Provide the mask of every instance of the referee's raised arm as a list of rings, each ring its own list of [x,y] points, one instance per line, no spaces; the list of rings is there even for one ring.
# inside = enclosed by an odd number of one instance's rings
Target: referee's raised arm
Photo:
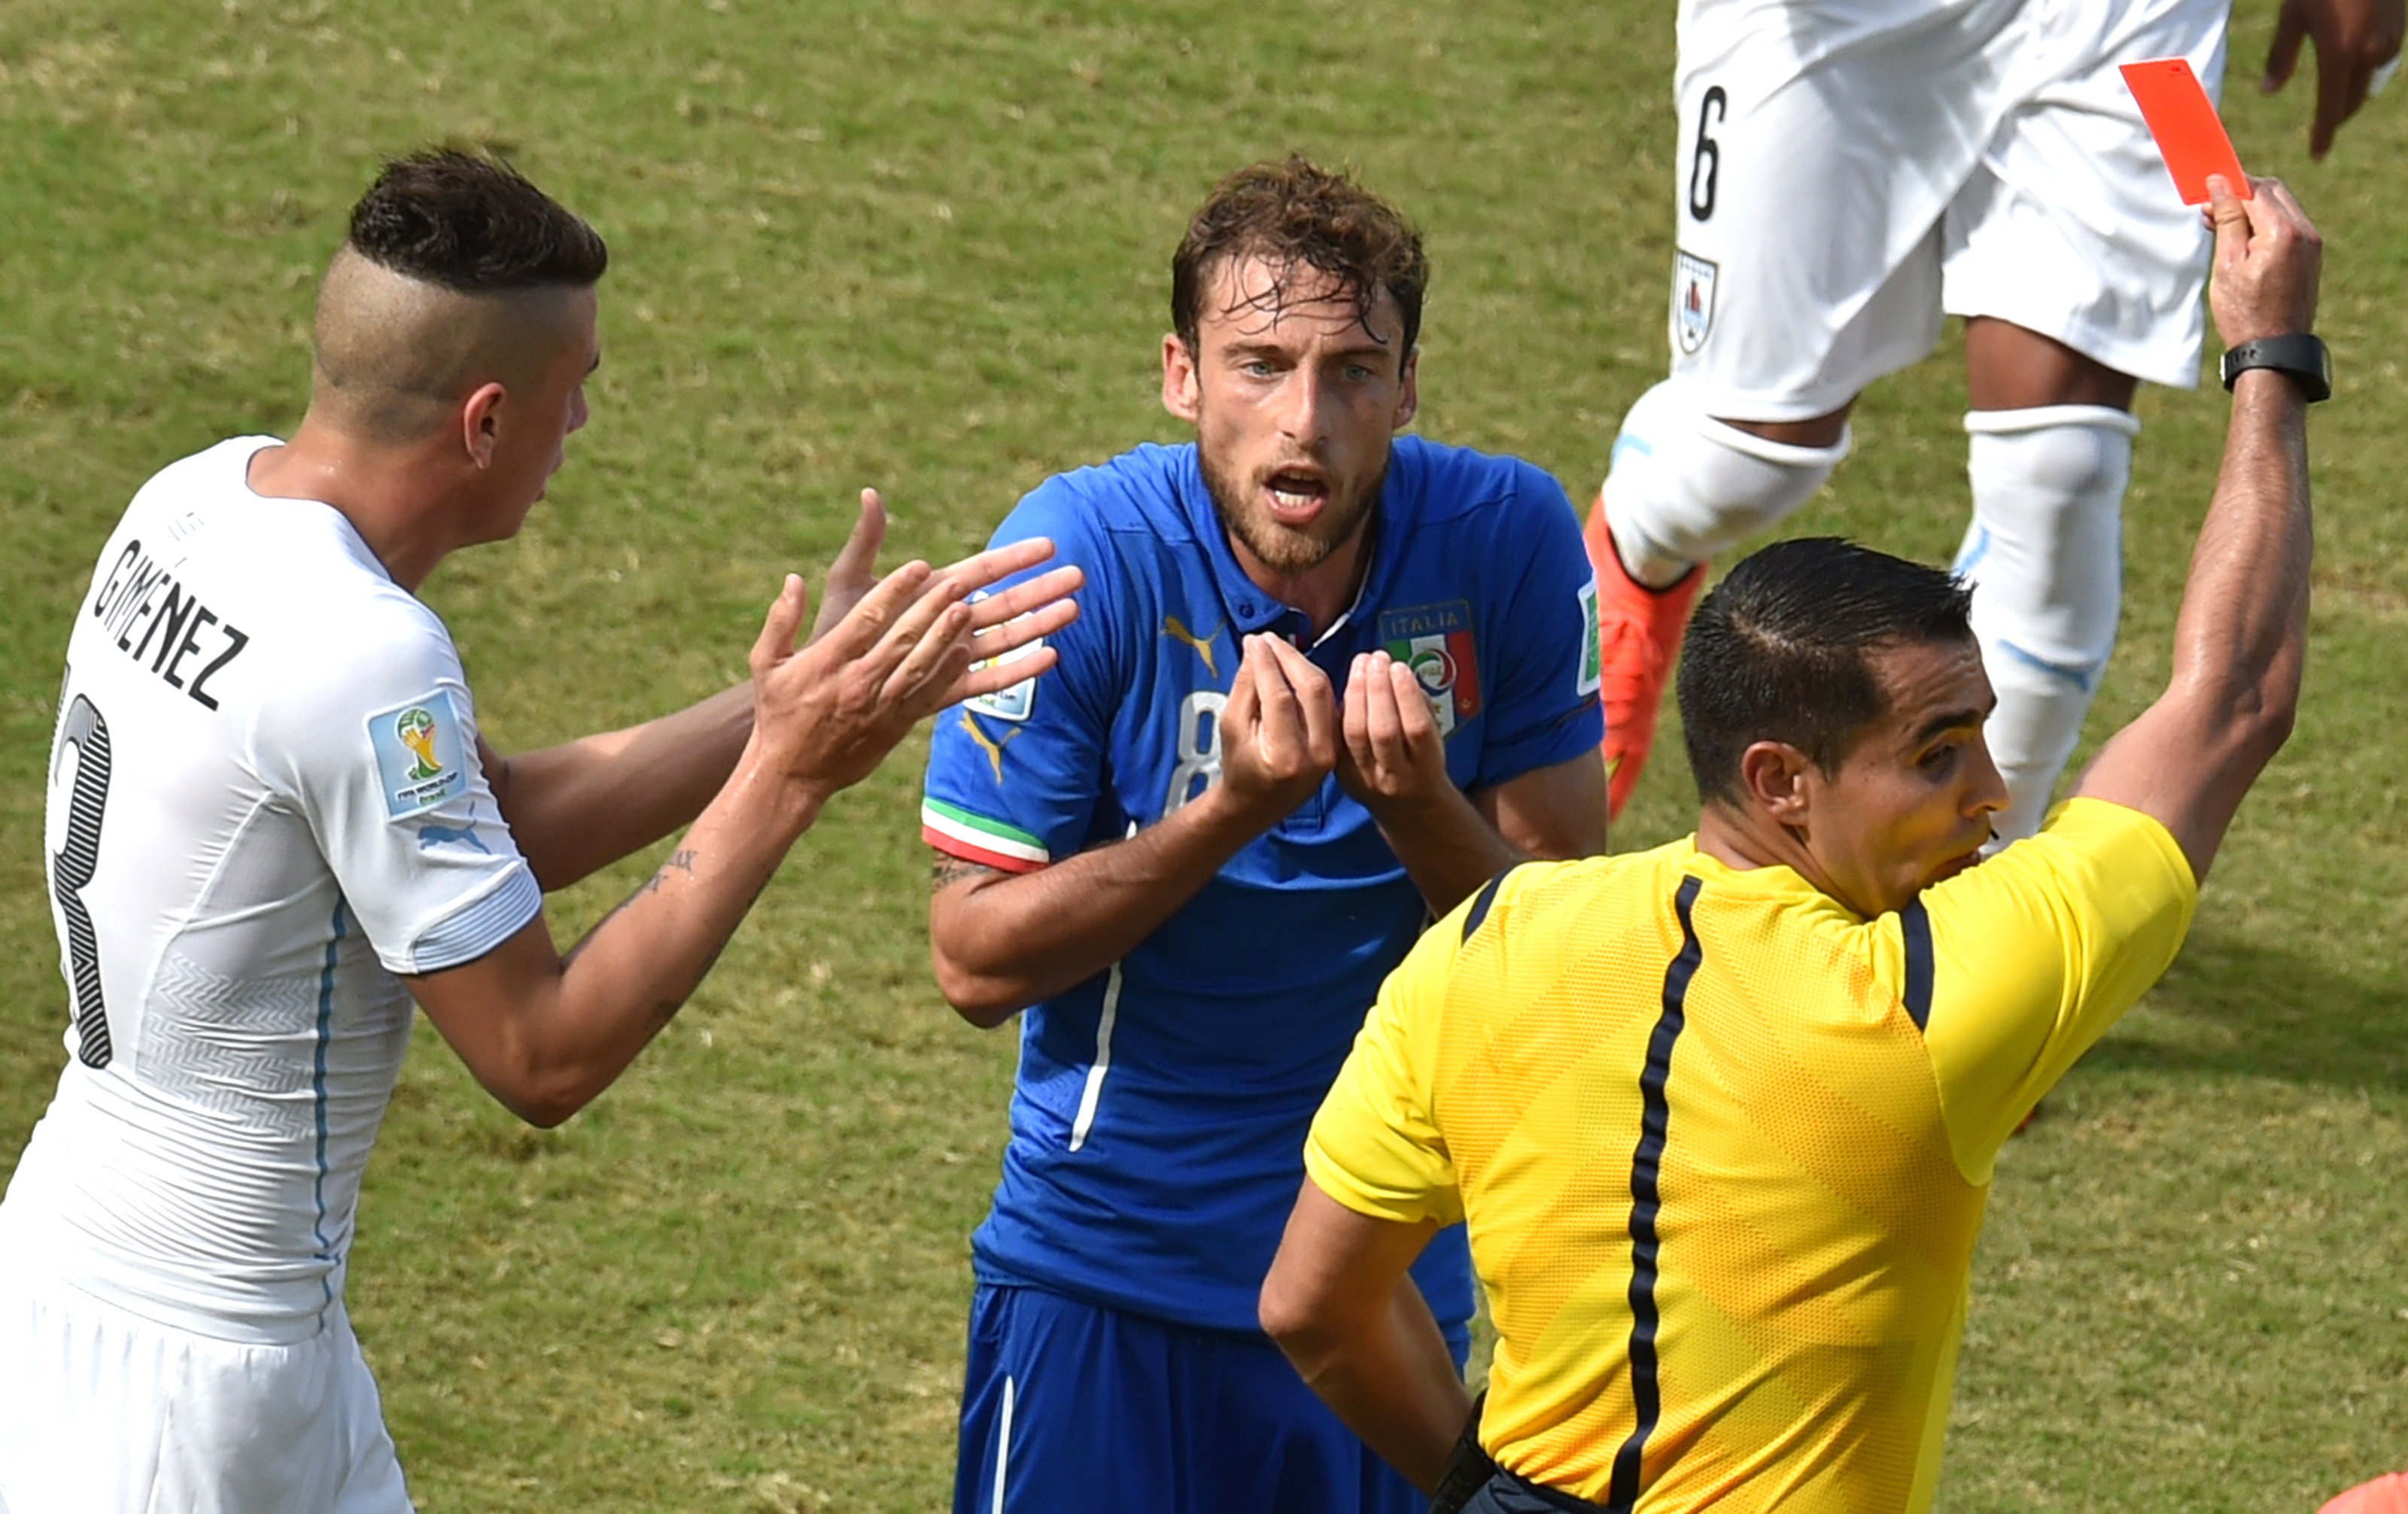
[[[2240,200],[2222,179],[2212,179],[2209,215],[2216,236],[2208,299],[2218,331],[2228,345],[2224,372],[2234,404],[2218,482],[2198,539],[2176,627],[2172,676],[2160,699],[2106,744],[2074,792],[2142,810],[2166,824],[2202,879],[2244,793],[2287,737],[2296,713],[2305,650],[2312,539],[2304,407],[2329,392],[2322,345],[2311,336],[2322,251],[2320,236],[2287,188],[2273,179],[2253,179],[2254,197]]]

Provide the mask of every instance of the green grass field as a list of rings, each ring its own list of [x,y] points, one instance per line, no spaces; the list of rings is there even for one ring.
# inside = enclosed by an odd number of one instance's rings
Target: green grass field
[[[781,572],[830,555],[864,482],[887,490],[900,554],[957,555],[1047,473],[1178,432],[1154,401],[1169,252],[1187,212],[1226,168],[1291,148],[1354,164],[1426,225],[1437,273],[1425,336],[1423,431],[1533,458],[1587,493],[1623,407],[1660,373],[1670,243],[1670,0],[1217,7],[1196,2],[564,0],[7,0],[0,17],[0,1173],[50,1094],[65,1012],[41,879],[42,772],[70,609],[116,512],[154,468],[226,435],[288,429],[300,413],[313,281],[380,154],[435,139],[502,149],[612,241],[594,421],[520,541],[457,558],[427,588],[466,655],[487,732],[506,750],[646,717],[732,680]],[[1941,1508],[2294,1510],[2408,1459],[2408,787],[2394,754],[2408,720],[2408,521],[2401,513],[2408,98],[2378,100],[2322,167],[2305,161],[2306,86],[2273,102],[2239,89],[2230,112],[2244,160],[2290,178],[2328,232],[2325,317],[2341,386],[2315,421],[2321,556],[2307,710],[2219,861],[2190,948],[2163,986],[2077,1070],[2003,1163],[1981,1253]],[[931,1510],[948,1496],[970,1230],[995,1177],[1014,1042],[957,1022],[928,978],[915,742],[809,836],[694,1004],[617,1089],[559,1132],[523,1130],[423,1031],[367,1179],[351,1298],[424,1509]],[[1798,523],[1944,561],[1963,524],[1962,380],[1952,349],[1870,393],[1856,457]],[[2215,470],[2222,394],[2146,392],[2128,539],[2127,636],[2092,734],[2135,713],[2159,681],[2188,541]],[[1686,778],[1671,742],[1616,838],[1627,849],[1686,830]],[[563,936],[588,925],[652,864],[641,858],[552,902]],[[2247,0],[2235,27],[2235,78],[2253,79],[2273,6]]]

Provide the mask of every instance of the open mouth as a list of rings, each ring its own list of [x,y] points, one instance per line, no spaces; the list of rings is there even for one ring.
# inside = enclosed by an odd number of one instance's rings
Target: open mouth
[[[1309,524],[1324,509],[1328,498],[1326,478],[1316,469],[1291,467],[1274,471],[1264,479],[1263,490],[1273,520],[1285,526],[1299,527]]]

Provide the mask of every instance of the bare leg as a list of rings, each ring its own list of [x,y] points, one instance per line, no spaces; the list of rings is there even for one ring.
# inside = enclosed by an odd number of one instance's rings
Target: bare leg
[[[2086,405],[2130,411],[2139,380],[2110,368],[2049,337],[1994,317],[1972,317],[1966,323],[1966,356],[1970,403],[1976,411],[2018,409],[2059,405]]]

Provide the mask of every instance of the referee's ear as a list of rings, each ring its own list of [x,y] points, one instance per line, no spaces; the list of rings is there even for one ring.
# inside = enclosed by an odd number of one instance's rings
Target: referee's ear
[[[1760,740],[1748,746],[1739,759],[1740,788],[1749,806],[1784,827],[1803,827],[1812,807],[1809,776],[1817,766],[1804,751],[1783,741]]]

